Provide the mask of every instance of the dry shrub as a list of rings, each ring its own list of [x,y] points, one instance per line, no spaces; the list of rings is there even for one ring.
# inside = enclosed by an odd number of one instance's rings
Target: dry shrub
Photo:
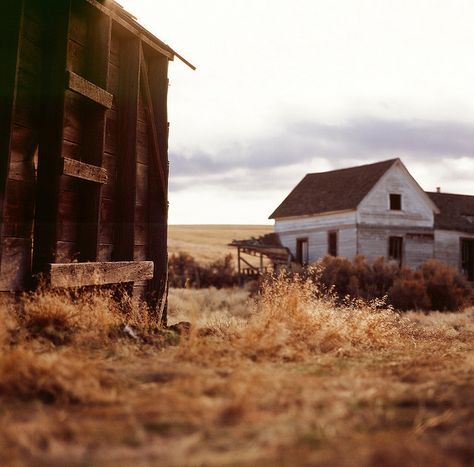
[[[453,268],[446,264],[435,260],[429,260],[422,265],[420,269],[423,276],[426,287],[427,293],[431,300],[431,309],[443,311],[448,310],[456,311],[463,308],[468,304],[471,293],[471,289],[469,284],[466,279]]]
[[[399,274],[399,268],[395,263],[386,261],[383,257],[376,259],[372,264],[368,263],[363,256],[359,255],[352,260],[342,257],[325,256],[318,264],[317,275],[312,274],[313,279],[317,281],[322,291],[335,293],[337,297],[343,299],[347,296],[369,300],[386,296]]]
[[[407,267],[400,268],[395,262],[386,262],[382,257],[371,263],[367,262],[363,256],[356,256],[352,261],[346,258],[327,256],[317,263],[318,271],[315,276],[310,270],[304,273],[318,283],[323,292],[335,294],[340,303],[347,297],[368,300],[387,298],[390,304],[400,310],[420,309],[425,310],[457,311],[465,307],[470,303],[471,287],[464,277],[455,269],[444,263],[434,260],[429,260],[424,263],[415,271]]]
[[[302,360],[312,355],[330,352],[338,352],[344,355],[353,351],[366,350],[394,349],[413,344],[414,338],[423,338],[421,330],[417,330],[412,323],[378,300],[367,303],[359,301],[348,301],[344,304],[336,306],[336,299],[322,297],[320,291],[311,279],[305,279],[298,275],[289,276],[282,273],[277,277],[270,278],[264,285],[260,294],[254,303],[250,318],[245,322],[241,320],[224,326],[221,324],[217,331],[208,341],[199,338],[199,332],[192,333],[189,339],[182,344],[180,356],[202,359],[226,355],[236,357],[235,353],[253,360],[278,360],[289,361]]]
[[[170,286],[176,288],[191,287],[195,288],[216,287],[216,288],[231,287],[237,284],[238,280],[233,263],[232,255],[229,254],[220,259],[215,260],[205,265],[198,263],[192,255],[183,252],[171,255],[168,262],[168,266]]]
[[[86,361],[56,353],[38,354],[29,349],[22,347],[18,347],[13,349],[4,351],[0,357],[0,394],[4,397],[26,400],[37,399],[47,403],[59,402],[70,403],[76,403],[90,401],[102,401],[109,400],[113,394],[106,390],[104,383],[99,379],[98,374]]]
[[[68,291],[56,291],[40,289],[22,297],[20,305],[20,320],[22,325],[35,337],[41,336],[46,338],[58,345],[69,343],[73,339],[79,340],[100,341],[106,339],[113,328],[117,327],[124,321],[124,317],[120,312],[118,304],[113,298],[111,292],[104,291],[84,292],[80,294]]]
[[[398,278],[394,281],[394,285],[390,288],[389,295],[390,303],[396,308],[400,310],[411,310],[430,309],[431,303],[422,274],[418,271],[414,273],[408,269],[403,269],[400,278]]]

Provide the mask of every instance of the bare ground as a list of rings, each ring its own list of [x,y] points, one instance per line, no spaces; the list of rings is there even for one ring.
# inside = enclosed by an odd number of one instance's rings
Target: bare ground
[[[190,335],[178,337],[175,333],[158,331],[142,315],[130,314],[125,322],[106,298],[68,302],[64,297],[36,295],[21,308],[19,318],[4,308],[0,378],[0,449],[3,465],[138,465],[263,465],[466,466],[474,463],[474,309],[461,313],[424,315],[412,313],[402,316],[375,306],[356,306],[335,310],[330,302],[315,301],[306,284],[281,281],[267,289],[257,303],[248,302],[245,291],[171,291],[170,310],[173,320],[190,319],[196,323]],[[141,339],[127,338],[119,331],[126,321]]]

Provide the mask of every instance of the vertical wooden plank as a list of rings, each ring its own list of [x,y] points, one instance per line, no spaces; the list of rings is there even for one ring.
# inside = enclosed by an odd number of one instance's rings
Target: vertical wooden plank
[[[168,211],[168,180],[169,172],[168,149],[168,128],[169,130],[167,107],[168,83],[168,58],[154,53],[148,62],[149,87],[152,95],[155,126],[157,131],[159,147],[159,154],[162,168],[165,175],[164,185],[157,173],[150,173],[149,190],[150,201],[149,236],[149,258],[155,263],[154,276],[149,283],[149,304],[154,309],[159,310],[158,315],[165,325],[167,321],[167,310],[166,306],[167,294],[168,268],[167,237]]]
[[[110,17],[102,14],[97,10],[93,9],[90,13],[91,14],[88,39],[89,49],[88,77],[93,83],[106,90],[108,89],[109,60],[111,41],[112,21]],[[79,248],[82,261],[97,261],[99,248],[99,234],[102,184],[82,183],[81,196],[88,208],[83,210],[79,222]],[[105,109],[91,102],[87,102],[87,118],[85,122],[85,136],[83,143],[82,161],[95,166],[102,167],[105,143],[106,115]]]
[[[139,97],[140,65],[141,56],[140,51],[140,42],[138,38],[133,37],[129,39],[122,39],[120,53],[121,69],[120,86],[118,100],[119,126],[120,130],[119,139],[119,181],[120,191],[118,195],[119,215],[119,230],[117,234],[116,248],[114,250],[114,260],[133,260],[134,252],[134,235],[136,192],[137,150],[136,146],[137,138],[138,110]]]
[[[58,217],[59,185],[59,167],[62,150],[62,143],[64,111],[65,82],[68,54],[68,37],[71,0],[51,0],[48,4],[48,8],[43,10],[44,18],[44,37],[43,48],[49,52],[44,54],[43,75],[42,84],[43,88],[42,115],[39,143],[38,169],[33,260],[33,273],[45,272],[49,263],[55,262],[58,231],[57,221]]]
[[[4,205],[6,194],[6,190],[10,161],[12,129],[13,111],[15,104],[18,77],[20,42],[24,10],[24,0],[4,0],[2,3],[2,13],[0,16],[0,61],[2,68],[0,75],[0,224],[3,231],[4,215]],[[0,250],[0,263],[2,256],[3,241]]]

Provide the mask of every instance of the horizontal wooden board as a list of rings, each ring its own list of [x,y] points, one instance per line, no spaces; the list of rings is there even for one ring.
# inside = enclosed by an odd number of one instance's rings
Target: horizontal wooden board
[[[108,178],[106,169],[72,159],[68,158],[62,158],[62,173],[65,175],[77,178],[102,184],[106,183]]]
[[[49,264],[49,279],[51,287],[57,287],[64,288],[111,284],[147,280],[153,278],[154,266],[153,261],[126,261],[122,262],[59,263]]]
[[[112,109],[113,95],[98,86],[72,71],[67,71],[67,85],[69,89],[108,109]]]

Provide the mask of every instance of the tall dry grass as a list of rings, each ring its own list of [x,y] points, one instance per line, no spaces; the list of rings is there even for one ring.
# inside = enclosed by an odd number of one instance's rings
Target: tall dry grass
[[[244,290],[170,290],[170,316],[173,321],[190,320],[194,324],[188,336],[157,328],[149,314],[127,299],[117,304],[110,295],[80,295],[41,292],[24,296],[20,304],[0,307],[0,402],[11,409],[0,412],[0,450],[4,465],[291,465],[359,465],[363,466],[434,465],[468,466],[473,459],[474,411],[471,394],[474,387],[474,311],[452,314],[399,314],[380,302],[348,302],[338,307],[331,298],[322,298],[314,284],[299,277],[281,275],[265,283],[259,295],[252,298]],[[123,331],[126,324],[137,334],[136,340]]]
[[[330,352],[342,355],[349,355],[362,351],[394,350],[411,352],[421,345],[445,345],[460,334],[454,329],[440,326],[425,328],[387,306],[380,299],[369,302],[349,301],[342,305],[336,305],[336,300],[322,295],[313,281],[297,276],[280,275],[266,282],[257,298],[246,301],[250,311],[249,315],[219,315],[217,319],[197,320],[195,329],[181,347],[179,358],[192,359],[196,361],[215,360],[222,354],[236,359],[249,358],[254,361],[301,361],[313,356]]]
[[[139,337],[149,338],[159,327],[146,308],[125,295],[118,302],[111,291],[93,291],[80,293],[40,289],[35,292],[23,294],[18,303],[8,302],[0,305],[0,396],[25,400],[37,399],[46,402],[76,403],[80,402],[105,401],[115,396],[108,375],[101,374],[98,362],[90,352],[99,352],[105,349],[111,350],[136,344]],[[124,330],[127,325],[137,338],[132,340]]]

